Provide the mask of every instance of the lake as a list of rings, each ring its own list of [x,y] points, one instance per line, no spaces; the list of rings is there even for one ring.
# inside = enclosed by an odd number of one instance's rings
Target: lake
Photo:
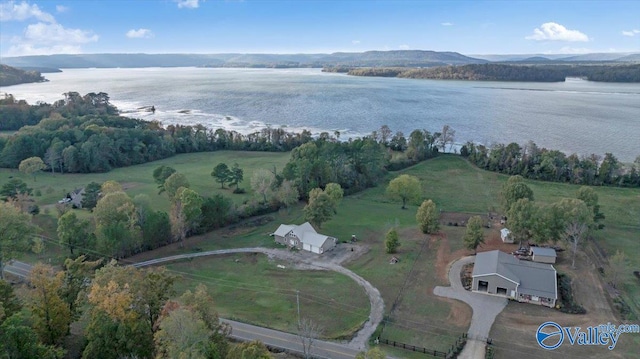
[[[315,133],[340,131],[342,138],[366,135],[386,124],[394,131],[402,131],[407,137],[414,128],[439,132],[446,123],[456,131],[455,142],[472,141],[483,144],[518,142],[523,145],[531,139],[540,146],[583,155],[612,153],[624,162],[632,162],[640,153],[640,84],[599,83],[573,79],[560,83],[486,82],[468,81],[421,80],[348,76],[344,74],[323,73],[318,69],[233,69],[211,68],[120,68],[116,69],[66,69],[60,73],[43,74],[50,82],[18,85],[0,88],[0,93],[10,93],[31,103],[38,101],[51,102],[63,98],[63,92],[107,92],[112,103],[129,116],[171,124],[202,124],[209,127],[230,129],[245,133],[253,132],[265,126],[284,127],[294,132],[305,128]],[[140,107],[153,105],[156,109],[155,114],[137,111]]]

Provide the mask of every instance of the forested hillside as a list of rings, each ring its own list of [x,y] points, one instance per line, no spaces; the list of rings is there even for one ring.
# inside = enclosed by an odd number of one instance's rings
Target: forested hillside
[[[5,65],[0,65],[0,86],[9,86],[23,83],[40,82],[45,80],[38,71],[25,71],[20,69]]]
[[[464,80],[495,81],[551,82],[562,82],[568,77],[580,77],[591,81],[610,82],[640,82],[640,65],[535,65],[491,64],[470,64],[459,66],[444,66],[428,68],[381,68],[377,67],[367,68],[354,68],[348,71],[348,75],[361,76],[370,76],[393,77],[421,79]],[[345,72],[344,68],[334,71],[337,72]],[[323,70],[334,72],[332,68]]]

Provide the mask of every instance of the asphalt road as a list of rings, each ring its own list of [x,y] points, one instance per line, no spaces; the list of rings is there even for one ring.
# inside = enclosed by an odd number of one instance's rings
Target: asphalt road
[[[303,354],[302,344],[300,338],[296,335],[269,329],[242,323],[224,319],[220,321],[230,324],[232,328],[231,337],[237,340],[246,341],[258,340],[264,343],[268,346],[284,349]],[[311,355],[316,358],[337,359],[352,359],[357,355],[358,351],[343,344],[316,340],[311,345]]]

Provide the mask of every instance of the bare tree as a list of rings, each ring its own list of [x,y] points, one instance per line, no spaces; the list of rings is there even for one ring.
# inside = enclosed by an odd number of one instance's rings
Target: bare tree
[[[575,268],[575,259],[578,247],[583,237],[587,231],[588,227],[586,223],[572,222],[567,225],[565,233],[566,233],[567,239],[571,244],[572,252],[572,268]]]
[[[450,144],[450,150],[452,148],[455,136],[456,131],[452,129],[449,125],[444,125],[442,132],[439,138],[440,145],[442,149],[443,152],[445,152],[445,148],[447,144]]]
[[[308,318],[304,318],[300,320],[298,327],[298,336],[300,340],[302,345],[304,358],[307,359],[312,358],[312,351],[315,340],[319,338],[322,334],[323,330],[319,325],[312,320]]]

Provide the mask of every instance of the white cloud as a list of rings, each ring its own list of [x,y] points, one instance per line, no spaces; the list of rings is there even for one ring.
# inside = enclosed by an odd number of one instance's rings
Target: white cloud
[[[634,30],[624,31],[622,31],[622,35],[632,37],[638,34],[640,34],[640,30],[636,29],[632,29]]]
[[[352,40],[352,44],[354,45],[358,45],[362,42],[359,40]]]
[[[59,13],[64,13],[68,11],[69,9],[70,8],[62,5],[56,5],[56,11]]]
[[[550,22],[542,24],[539,28],[535,28],[532,35],[524,37],[529,40],[543,41],[547,40],[552,41],[585,42],[589,42],[589,38],[587,35],[577,30],[571,30],[558,23]]]
[[[406,44],[401,44],[403,45],[399,45],[398,48],[402,50],[406,50],[410,49],[410,46]]]
[[[175,0],[173,1],[177,3],[178,8],[185,8],[194,9],[199,7],[199,0]]]
[[[453,26],[454,24],[450,22],[444,22],[440,24],[443,26]]]
[[[40,21],[52,23],[55,22],[54,17],[50,14],[43,11],[35,4],[32,5],[24,1],[19,3],[12,1],[0,4],[0,21],[23,21],[33,17]]]
[[[133,29],[129,30],[126,34],[126,37],[131,38],[150,38],[154,37],[154,35],[152,31],[148,29],[142,28],[138,29]]]
[[[81,53],[81,44],[84,44],[98,41],[99,37],[91,32],[79,29],[68,29],[57,23],[49,23],[37,22],[39,23],[27,25],[23,35],[14,37],[11,41],[13,45],[8,49],[8,56],[43,55],[59,53]]]

